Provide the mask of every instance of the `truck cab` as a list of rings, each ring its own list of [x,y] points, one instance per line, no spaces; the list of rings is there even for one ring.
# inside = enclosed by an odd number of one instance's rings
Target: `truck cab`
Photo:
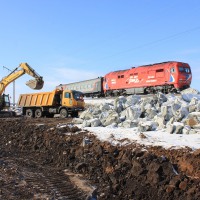
[[[78,117],[78,111],[80,111],[84,110],[85,103],[83,99],[83,95],[84,96],[82,92],[73,90],[64,90],[62,93],[61,102],[61,106],[59,110],[60,116],[60,117],[64,118],[67,117],[68,114],[71,114],[72,117]]]
[[[85,102],[84,104],[83,97],[83,93],[79,91],[71,90],[64,90],[62,94],[62,98],[61,102],[62,106],[71,107],[84,108]]]

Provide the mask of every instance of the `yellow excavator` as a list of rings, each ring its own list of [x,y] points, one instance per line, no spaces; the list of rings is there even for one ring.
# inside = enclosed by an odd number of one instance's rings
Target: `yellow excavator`
[[[17,68],[13,70],[10,74],[3,78],[2,79],[0,82],[0,117],[10,117],[15,116],[15,112],[13,111],[8,111],[8,110],[10,106],[10,100],[9,95],[4,94],[4,91],[7,86],[14,81],[20,77],[25,74],[27,74],[35,78],[33,80],[29,80],[26,84],[28,86],[32,89],[38,90],[42,89],[44,84],[43,77],[36,73],[34,69],[30,67],[27,63],[21,63]]]

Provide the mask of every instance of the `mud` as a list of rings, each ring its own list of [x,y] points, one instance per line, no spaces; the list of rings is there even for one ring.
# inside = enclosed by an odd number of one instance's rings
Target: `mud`
[[[170,150],[166,150],[160,147],[155,147],[149,148],[135,144],[128,146],[113,146],[108,143],[99,141],[95,136],[72,125],[71,118],[67,119],[52,118],[36,119],[28,119],[20,118],[0,119],[0,199],[92,199],[119,199],[146,199],[150,200],[165,199],[200,199],[200,149],[193,152],[189,149]]]

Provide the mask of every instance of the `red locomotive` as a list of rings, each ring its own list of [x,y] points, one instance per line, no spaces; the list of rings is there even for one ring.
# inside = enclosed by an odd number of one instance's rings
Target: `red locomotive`
[[[164,93],[175,92],[180,91],[189,87],[191,83],[192,77],[190,66],[186,63],[180,62],[170,61],[168,62],[158,63],[150,65],[146,65],[137,67],[133,67],[130,69],[111,72],[107,74],[103,77],[99,77],[95,79],[93,79],[72,83],[59,85],[57,88],[61,87],[65,89],[78,90],[82,92],[87,96],[95,96],[99,97],[104,96],[113,96],[130,94],[147,93],[155,93],[159,91]]]
[[[160,91],[164,93],[173,92],[179,91],[190,87],[192,76],[190,66],[186,63],[179,62],[175,62],[169,61],[171,62],[156,63],[156,64],[140,66],[135,68],[136,67],[126,70],[115,71],[109,73],[104,76],[103,85],[105,95],[112,95],[144,93],[154,93]]]

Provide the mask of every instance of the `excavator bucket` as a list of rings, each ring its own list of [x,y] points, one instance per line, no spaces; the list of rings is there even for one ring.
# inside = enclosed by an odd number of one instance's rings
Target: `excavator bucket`
[[[39,90],[43,88],[44,82],[41,78],[40,80],[38,79],[33,79],[26,82],[27,87],[28,86],[32,89]]]

